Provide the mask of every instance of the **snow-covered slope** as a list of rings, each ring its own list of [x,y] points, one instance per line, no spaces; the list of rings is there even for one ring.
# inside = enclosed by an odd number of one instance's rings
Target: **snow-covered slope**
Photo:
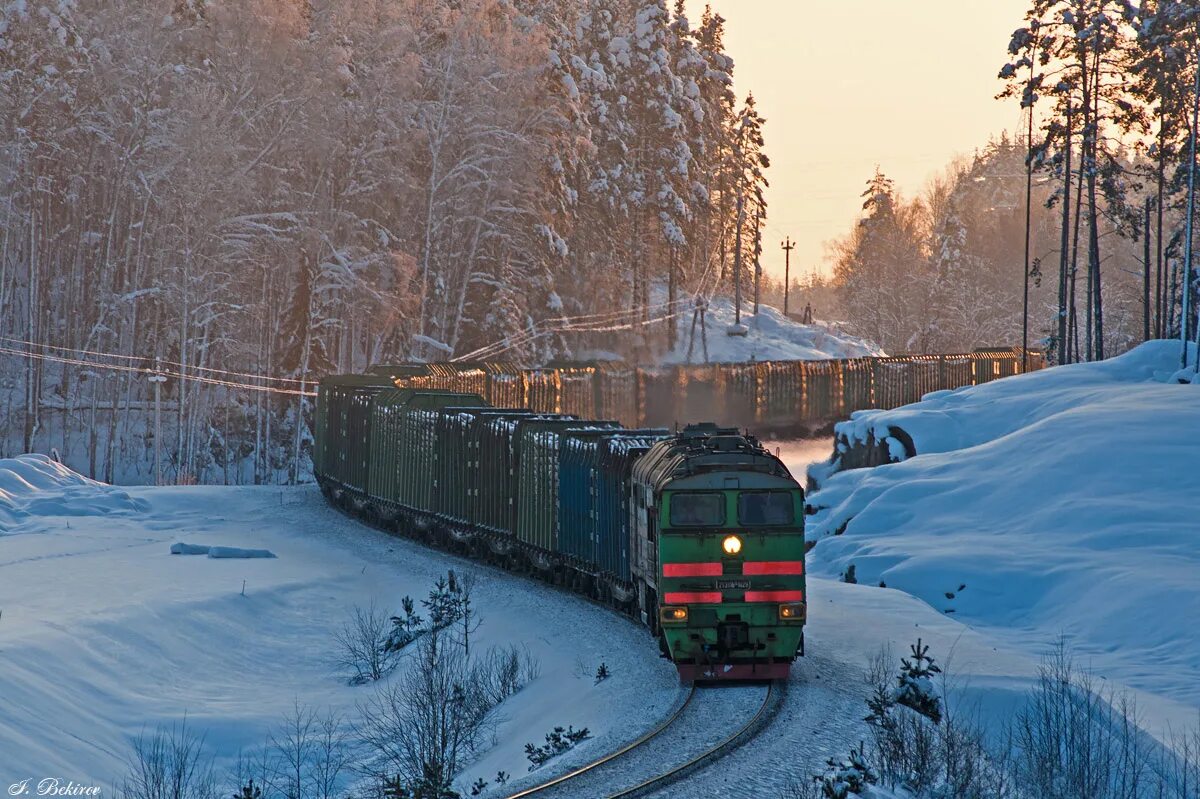
[[[677,677],[643,629],[581,599],[377,532],[328,508],[315,488],[191,487],[116,489],[89,481],[41,458],[25,456],[3,463],[4,497],[23,513],[19,526],[0,538],[0,775],[17,778],[51,776],[107,787],[125,773],[132,739],[144,730],[187,720],[225,770],[242,750],[251,754],[298,701],[321,711],[331,707],[349,720],[375,689],[371,686],[350,687],[335,665],[333,634],[346,620],[353,606],[372,602],[396,611],[404,594],[421,600],[447,568],[478,574],[476,600],[483,622],[472,647],[525,646],[540,663],[541,676],[498,708],[498,734],[477,765],[488,778],[499,768],[523,775],[525,742],[538,742],[555,725],[588,726],[594,737],[580,747],[580,758],[593,755],[665,715],[678,696]],[[277,559],[219,559],[170,554],[171,544],[176,542],[270,549]],[[592,675],[603,660],[614,676],[596,686]]]
[[[853,442],[866,440],[869,432],[882,442],[889,434],[889,427],[899,427],[909,434],[919,455],[967,448],[999,438],[1039,420],[1110,397],[1113,391],[1161,392],[1165,383],[1177,383],[1173,374],[1179,367],[1179,343],[1172,341],[1152,341],[1113,359],[1039,371],[979,386],[931,392],[919,402],[891,410],[864,410],[852,412],[851,419],[836,426],[835,436]],[[1131,388],[1131,384],[1145,384],[1138,388]]]
[[[1178,343],[1153,341],[1111,361],[1049,369],[972,388],[928,395],[922,402],[892,411],[861,412],[838,431],[853,438],[899,425],[912,435],[918,455],[900,463],[827,475],[826,468],[813,469],[823,485],[808,500],[817,510],[809,530],[819,541],[810,557],[814,573],[838,576],[853,563],[859,583],[901,589],[961,621],[986,629],[1017,647],[1036,648],[1062,635],[1104,675],[1147,693],[1158,718],[1194,721],[1200,698],[1195,664],[1200,663],[1200,545],[1200,386],[1166,382],[1178,364]]]
[[[827,323],[817,322],[811,325],[799,324],[784,316],[780,310],[761,304],[759,314],[750,313],[751,304],[744,305],[741,321],[748,331],[746,336],[729,336],[726,331],[735,323],[734,303],[729,298],[717,297],[712,299],[706,314],[705,332],[707,339],[709,362],[742,362],[752,360],[816,360],[860,357],[886,354],[872,343],[840,331]],[[665,364],[687,363],[689,344],[693,349],[690,362],[701,363],[705,359],[699,323],[692,338],[692,315],[690,311],[679,318],[680,337],[677,348],[663,359]]]

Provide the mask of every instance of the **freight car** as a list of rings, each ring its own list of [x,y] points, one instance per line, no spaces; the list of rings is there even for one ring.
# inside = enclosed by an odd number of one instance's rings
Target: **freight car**
[[[379,373],[391,376],[400,388],[448,390],[478,394],[495,406],[528,407],[536,411],[577,414],[584,418],[611,417],[632,428],[674,424],[677,420],[712,419],[723,425],[754,430],[798,433],[816,430],[863,408],[891,408],[917,401],[928,392],[984,383],[1044,365],[1044,355],[1031,350],[1023,360],[1020,348],[998,348],[960,354],[875,357],[813,361],[767,361],[639,368],[620,362],[554,363],[538,368],[522,368],[510,362],[459,362],[378,366]]]
[[[385,368],[379,374],[330,376],[319,385],[313,455],[315,476],[325,496],[333,503],[376,524],[452,551],[573,590],[641,621],[658,640],[662,654],[674,661],[684,681],[783,678],[796,654],[802,654],[805,617],[803,492],[784,465],[750,436],[711,424],[692,425],[675,434],[663,428],[626,429],[616,422],[581,419],[574,415],[492,407],[477,392],[397,387]]]

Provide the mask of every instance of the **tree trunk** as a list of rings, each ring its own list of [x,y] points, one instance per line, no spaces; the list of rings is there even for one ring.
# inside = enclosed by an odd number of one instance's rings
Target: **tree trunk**
[[[1070,231],[1071,170],[1073,133],[1071,106],[1068,100],[1066,119],[1065,159],[1063,185],[1060,256],[1059,288],[1058,295],[1058,364],[1069,363],[1067,292],[1068,278]]]
[[[1104,345],[1103,300],[1099,232],[1099,211],[1096,183],[1096,177],[1099,166],[1099,72],[1100,52],[1094,52],[1092,96],[1093,107],[1091,115],[1090,138],[1090,153],[1088,177],[1089,229],[1089,268],[1092,302],[1092,315],[1094,322],[1094,352],[1096,360],[1103,360],[1105,356]]]

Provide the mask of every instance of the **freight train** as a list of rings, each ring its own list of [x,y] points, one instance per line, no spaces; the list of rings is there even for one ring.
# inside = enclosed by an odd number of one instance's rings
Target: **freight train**
[[[331,376],[321,381],[318,392],[313,458],[315,476],[327,500],[384,528],[573,590],[639,620],[658,641],[661,653],[673,661],[683,681],[785,678],[793,658],[803,653],[806,614],[803,491],[782,462],[751,436],[706,422],[673,432],[663,428],[626,428],[613,421],[581,419],[575,415],[493,407],[475,392],[397,387],[396,370],[381,369],[379,374]]]

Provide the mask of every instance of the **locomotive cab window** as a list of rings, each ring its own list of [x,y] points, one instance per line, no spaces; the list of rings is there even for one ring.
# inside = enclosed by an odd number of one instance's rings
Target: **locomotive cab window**
[[[698,526],[711,527],[725,525],[725,496],[720,493],[678,493],[671,496],[670,504],[670,521],[672,526]]]
[[[781,526],[794,524],[794,505],[792,493],[784,491],[760,491],[758,492],[743,492],[738,497],[738,523],[746,526]]]

